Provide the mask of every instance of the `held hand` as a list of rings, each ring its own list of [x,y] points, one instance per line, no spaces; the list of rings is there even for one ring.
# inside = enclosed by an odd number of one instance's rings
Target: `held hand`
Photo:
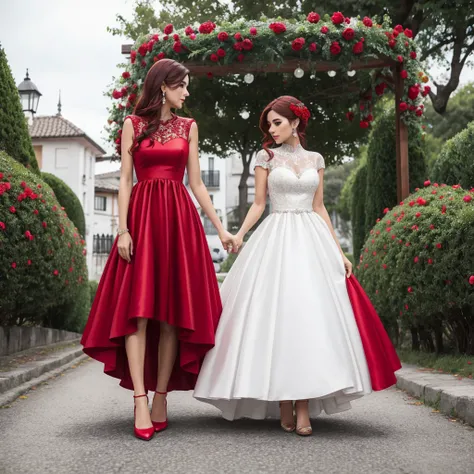
[[[133,242],[130,234],[127,232],[119,236],[118,241],[118,251],[120,256],[129,263],[131,262],[131,257],[133,254]]]
[[[346,273],[346,277],[348,278],[351,276],[352,272],[352,268],[353,268],[352,264],[348,258],[344,255],[343,256],[343,261]]]
[[[239,233],[238,233],[234,236],[233,237],[233,243],[234,253],[238,253],[239,249],[241,249],[241,248],[243,244],[243,236]]]
[[[223,247],[228,253],[232,252],[234,246],[233,243],[233,235],[229,233],[230,232],[223,230],[225,231],[220,232],[219,234],[219,238],[221,241]]]

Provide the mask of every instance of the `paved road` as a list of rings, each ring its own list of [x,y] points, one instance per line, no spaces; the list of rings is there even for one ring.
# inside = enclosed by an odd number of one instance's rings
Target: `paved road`
[[[132,432],[132,403],[131,392],[121,389],[113,379],[103,375],[101,365],[92,361],[87,362],[31,392],[26,399],[16,401],[10,408],[0,410],[0,472],[20,474],[63,473],[133,473],[137,472],[178,473],[295,473],[380,474],[389,473],[472,474],[474,470],[474,429],[448,420],[425,406],[419,406],[395,389],[371,395],[355,402],[351,411],[330,417],[322,416],[313,421],[314,435],[307,439],[284,433],[274,420],[260,421],[242,420],[231,423],[221,419],[216,409],[196,401],[186,392],[169,394],[171,427],[148,443],[134,439]]]

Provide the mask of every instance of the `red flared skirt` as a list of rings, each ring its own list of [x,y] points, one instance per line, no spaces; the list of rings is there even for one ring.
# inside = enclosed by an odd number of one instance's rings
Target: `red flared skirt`
[[[125,337],[137,331],[137,318],[148,318],[144,378],[146,390],[156,390],[158,363],[158,348],[160,337],[160,322],[165,322],[176,327],[178,331],[178,353],[167,391],[193,389],[205,354],[214,346],[215,333],[222,309],[218,286],[208,246],[199,215],[185,187],[181,182],[167,179],[142,180],[133,187],[128,214],[128,225],[134,246],[132,262],[128,263],[119,256],[116,239],[105,267],[81,342],[87,355],[103,363],[105,373],[120,380],[120,385],[128,389],[133,389],[125,347]]]

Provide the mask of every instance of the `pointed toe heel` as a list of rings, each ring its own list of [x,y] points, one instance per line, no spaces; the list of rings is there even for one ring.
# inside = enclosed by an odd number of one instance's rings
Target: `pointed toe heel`
[[[135,424],[136,422],[136,405],[134,408],[134,417],[135,421],[134,426],[134,433],[135,437],[142,440],[147,441],[151,440],[155,432],[155,430],[154,426],[146,428],[137,428]],[[146,397],[147,399],[147,404],[148,402],[148,397],[145,393],[141,395],[133,396],[134,399],[139,398]]]

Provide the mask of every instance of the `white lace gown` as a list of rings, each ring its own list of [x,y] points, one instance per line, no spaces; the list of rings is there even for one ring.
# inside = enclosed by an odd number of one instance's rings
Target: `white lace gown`
[[[280,416],[278,401],[308,399],[312,418],[323,411],[332,414],[352,408],[349,402],[371,392],[371,383],[364,352],[346,287],[344,266],[337,246],[324,220],[312,210],[313,199],[320,181],[318,170],[325,167],[322,155],[297,147],[283,145],[274,150],[274,158],[268,162],[268,155],[263,149],[257,154],[256,165],[269,170],[268,185],[272,211],[246,243],[221,287],[223,311],[216,335],[216,345],[206,356],[194,392],[194,397],[217,407],[228,421],[243,417],[258,419]]]

